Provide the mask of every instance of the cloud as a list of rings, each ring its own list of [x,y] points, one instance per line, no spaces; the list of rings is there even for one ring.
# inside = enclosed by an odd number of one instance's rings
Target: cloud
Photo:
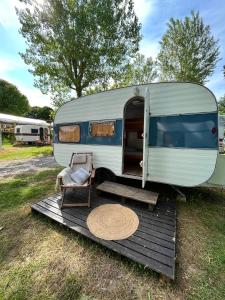
[[[4,76],[5,73],[15,70],[22,69],[24,68],[24,64],[20,59],[7,56],[3,55],[1,55],[0,60],[0,76]]]
[[[134,9],[138,18],[142,24],[146,19],[151,14],[153,10],[154,4],[155,1],[151,0],[134,0]]]
[[[13,84],[17,86],[17,87],[28,99],[31,106],[51,106],[51,103],[50,96],[46,95],[43,95],[40,90],[32,86],[29,86],[28,83],[26,85],[26,80],[18,79],[20,78],[15,78],[13,75],[13,71],[21,71],[21,75],[25,73],[25,77],[30,76],[31,76],[32,79],[32,75],[28,74],[27,73],[27,67],[19,57],[13,57],[2,55],[1,54],[0,61],[0,78],[8,81]]]
[[[140,52],[146,56],[146,57],[150,57],[150,55],[153,59],[157,59],[156,58],[160,50],[159,40],[155,40],[143,39],[140,44]]]

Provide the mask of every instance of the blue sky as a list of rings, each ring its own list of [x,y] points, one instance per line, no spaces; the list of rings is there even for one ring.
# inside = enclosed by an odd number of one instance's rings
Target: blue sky
[[[156,57],[159,51],[159,42],[167,27],[167,23],[170,17],[177,18],[183,18],[187,15],[189,15],[191,10],[199,11],[204,23],[210,25],[214,37],[219,40],[220,52],[220,60],[213,75],[206,84],[212,91],[218,99],[225,94],[225,80],[223,76],[223,66],[225,63],[225,1],[219,0],[212,1],[208,0],[135,0],[135,10],[142,25],[142,31],[143,39],[140,45],[140,52],[148,56]],[[28,66],[24,64],[18,53],[24,51],[25,47],[25,42],[18,32],[19,27],[19,23],[16,16],[14,7],[22,4],[17,0],[0,0],[0,77],[13,83],[28,97],[29,101],[32,106],[37,105],[39,106],[50,105],[50,96],[42,94],[39,90],[33,87],[33,77],[28,71]]]

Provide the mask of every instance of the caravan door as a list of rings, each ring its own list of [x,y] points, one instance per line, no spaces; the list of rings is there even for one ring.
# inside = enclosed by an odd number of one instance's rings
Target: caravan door
[[[149,136],[149,131],[150,113],[150,89],[148,86],[145,91],[144,104],[144,131],[143,150],[143,162],[142,169],[143,167],[142,180],[142,188],[146,187],[145,186],[148,174],[148,162]]]

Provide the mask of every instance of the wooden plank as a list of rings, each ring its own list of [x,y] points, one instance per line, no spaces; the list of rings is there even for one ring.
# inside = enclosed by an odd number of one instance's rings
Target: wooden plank
[[[105,181],[104,182],[96,187],[96,189],[105,192],[132,199],[142,202],[154,205],[156,205],[156,204],[158,197],[158,193],[156,193],[149,191],[121,184],[113,182]]]
[[[157,241],[159,244],[165,245],[165,247],[169,248],[174,249],[174,243],[175,239],[174,235],[170,235],[170,236],[159,231],[158,232],[157,226],[151,227],[153,226],[146,225],[148,226],[143,226],[139,227],[135,234],[136,235],[143,237],[147,240],[150,241]],[[87,208],[83,209],[76,208],[73,212],[74,214],[78,213],[87,217],[87,216],[91,211],[92,210],[91,208]],[[60,205],[56,202],[59,200],[55,201],[55,202],[57,206]],[[92,202],[92,208],[97,206],[98,205],[94,206]],[[66,208],[65,211],[68,211]],[[44,200],[45,202],[48,200]],[[50,204],[51,206],[51,203],[47,203]],[[139,216],[138,212],[137,215]],[[156,230],[156,231],[154,230],[155,228]]]
[[[66,213],[62,211],[58,210],[58,213],[55,213],[50,210],[49,209],[38,204],[33,204],[32,209],[36,210],[56,221],[80,233],[96,242],[97,242],[118,253],[127,257],[148,267],[167,276],[168,277],[174,279],[174,266],[168,266],[168,265],[135,251],[135,250],[125,247],[116,242],[112,241],[107,241],[99,239],[91,234],[87,229],[68,219],[68,218],[72,217]]]
[[[128,239],[140,244],[144,247],[166,255],[172,257],[174,252],[174,247],[171,246],[171,244],[167,244],[163,243],[163,240],[157,239],[153,237],[150,241],[148,240],[143,239],[140,235],[140,238],[137,231],[133,236],[129,237]],[[86,221],[88,214],[81,214],[82,210],[66,209],[65,212],[69,214],[86,222]],[[59,204],[56,203],[46,199],[46,200],[41,201],[44,203],[49,204],[47,205],[54,207],[52,208],[60,209]]]

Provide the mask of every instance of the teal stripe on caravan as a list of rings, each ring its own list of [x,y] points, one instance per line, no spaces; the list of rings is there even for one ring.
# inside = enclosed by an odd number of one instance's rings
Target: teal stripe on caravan
[[[110,121],[116,122],[115,123],[115,132],[113,136],[99,137],[91,136],[89,129],[89,123],[91,123],[91,121],[89,122],[84,122],[64,123],[54,125],[54,143],[61,143],[59,140],[59,128],[60,126],[71,125],[79,125],[80,127],[80,140],[78,143],[71,143],[73,144],[87,144],[92,145],[90,144],[105,145],[122,145],[122,119],[119,119],[115,120],[111,120]],[[100,123],[105,121],[108,122],[109,120],[104,120],[99,120]],[[99,121],[93,121],[93,122],[97,122]],[[68,143],[63,143],[63,144],[67,144]]]

